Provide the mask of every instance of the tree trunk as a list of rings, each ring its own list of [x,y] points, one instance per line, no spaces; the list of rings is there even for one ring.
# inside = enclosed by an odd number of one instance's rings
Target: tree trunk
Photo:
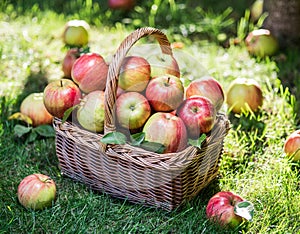
[[[264,11],[268,13],[268,16],[264,23],[264,27],[270,30],[278,39],[281,46],[284,47],[298,45],[299,47],[300,43],[300,0],[264,0]]]

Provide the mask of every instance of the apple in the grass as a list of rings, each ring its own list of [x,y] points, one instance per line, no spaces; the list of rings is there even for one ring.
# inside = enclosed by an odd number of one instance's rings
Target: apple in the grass
[[[143,128],[143,132],[145,133],[145,140],[151,142],[155,142],[164,145],[165,149],[163,153],[168,153],[179,152],[187,147],[187,140],[188,140],[186,127],[182,119],[175,115],[170,113],[162,112],[156,112],[150,116],[150,117],[146,122]]]
[[[131,10],[129,9],[132,9],[133,8],[135,4],[135,0],[108,0],[108,6],[112,9]]]
[[[75,105],[79,104],[82,94],[79,88],[72,80],[68,79],[61,79],[50,82],[47,86],[46,86],[43,93],[44,93],[44,104],[48,112],[52,115],[59,118],[63,118],[65,111]]]
[[[151,108],[149,103],[147,99],[141,94],[137,92],[127,92],[122,94],[117,98],[116,103],[116,115],[118,122],[119,125],[124,128],[132,131],[141,128],[145,123],[151,114]]]
[[[151,67],[151,77],[154,78],[158,76],[169,74],[177,77],[180,78],[180,69],[177,61],[174,56],[163,54],[160,53],[160,54],[155,53],[146,58],[149,63],[150,63]]]
[[[105,60],[100,54],[96,53],[87,53],[81,55],[74,63],[72,67],[71,75],[73,80],[85,94],[96,90],[104,90],[106,86],[107,75],[108,71],[108,65]]]
[[[131,91],[142,92],[146,87],[150,79],[151,71],[151,67],[149,63],[145,58],[138,56],[128,56],[123,59],[120,69],[119,73],[118,84],[120,88],[126,91]]]
[[[194,96],[184,100],[175,113],[183,120],[187,128],[189,138],[197,138],[203,133],[209,133],[214,126],[216,119],[216,110],[214,106],[211,101],[207,98],[203,96]]]
[[[20,112],[25,115],[29,117],[32,121],[32,126],[37,126],[45,124],[51,124],[53,119],[53,117],[47,110],[44,104],[43,99],[43,92],[39,93],[32,93],[27,96],[22,102],[20,108]]]
[[[267,29],[258,29],[250,32],[245,39],[246,46],[249,53],[250,54],[258,57],[262,57],[271,56],[275,55],[279,48],[279,44],[277,38]]]
[[[71,78],[71,73],[72,67],[74,63],[80,55],[80,50],[79,52],[78,48],[72,48],[68,50],[64,58],[63,57],[62,65],[62,69],[65,78]]]
[[[187,86],[185,94],[186,98],[188,98],[195,95],[204,96],[211,100],[211,101],[215,107],[216,111],[220,110],[224,102],[224,93],[223,89],[221,85],[217,80],[212,77],[208,76],[205,76],[205,77],[194,80]]]
[[[71,20],[66,23],[64,28],[63,35],[63,40],[65,44],[70,46],[77,47],[83,47],[87,45],[89,41],[89,31],[90,27],[88,23],[87,22],[83,20],[79,20],[75,19],[76,20]]]
[[[104,129],[104,117],[105,113],[104,109],[105,109],[104,105],[105,105],[104,91],[98,90],[89,93],[84,96],[79,105],[77,111],[76,116],[77,114],[77,120],[82,127],[90,131],[95,132],[102,132]]]
[[[18,199],[21,205],[22,205],[26,208],[36,210],[40,210],[49,207],[51,207],[56,198],[56,185],[53,179],[46,175],[37,173],[29,175],[22,179],[22,180],[18,186],[17,193]]]
[[[262,107],[263,101],[263,95],[262,90],[259,84],[256,80],[252,79],[242,78],[237,78],[230,83],[226,96],[226,102],[230,111],[240,114],[244,111],[249,111],[249,107],[251,111],[256,112]]]
[[[293,161],[300,161],[300,130],[297,130],[293,132],[286,138],[286,140],[284,144],[284,151],[288,157],[291,157]]]
[[[162,75],[155,78],[156,79],[151,79],[146,89],[145,95],[153,109],[158,112],[170,112],[176,109],[182,102],[184,98],[184,87],[181,81],[178,77],[171,75]]]
[[[250,220],[253,215],[253,205],[237,194],[229,191],[221,191],[212,196],[208,202],[206,209],[206,215],[209,220],[225,228],[232,228],[232,229],[236,228],[245,220]]]

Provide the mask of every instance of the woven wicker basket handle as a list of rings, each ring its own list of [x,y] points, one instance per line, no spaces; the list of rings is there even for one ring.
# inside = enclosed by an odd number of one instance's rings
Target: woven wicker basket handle
[[[124,40],[120,45],[113,57],[109,67],[107,80],[105,94],[105,125],[104,132],[105,134],[116,130],[114,114],[114,111],[116,99],[118,76],[122,62],[131,47],[140,39],[147,36],[153,35],[159,43],[162,53],[172,56],[172,49],[170,43],[167,38],[165,34],[159,30],[155,28],[148,27],[144,27],[136,30],[129,35]]]

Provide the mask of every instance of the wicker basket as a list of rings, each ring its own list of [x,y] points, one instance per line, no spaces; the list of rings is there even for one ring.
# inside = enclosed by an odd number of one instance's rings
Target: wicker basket
[[[121,63],[130,49],[140,38],[153,35],[159,43],[162,53],[172,55],[172,50],[169,42],[165,35],[158,29],[146,27],[132,32],[121,44],[110,63],[105,94],[105,127],[104,134],[98,134],[87,131],[68,121],[63,123],[60,119],[55,118],[53,123],[56,133],[56,151],[62,174],[87,185],[94,190],[104,192],[118,198],[126,199],[135,203],[141,203],[148,206],[160,207],[166,210],[172,210],[194,197],[218,175],[219,163],[223,148],[223,141],[229,129],[229,122],[225,115],[218,114],[216,124],[200,149],[191,145],[182,151],[177,153],[157,154],[128,144],[122,145],[106,145],[100,142],[103,135],[116,130],[114,119],[114,106],[116,99],[116,93],[118,74]]]

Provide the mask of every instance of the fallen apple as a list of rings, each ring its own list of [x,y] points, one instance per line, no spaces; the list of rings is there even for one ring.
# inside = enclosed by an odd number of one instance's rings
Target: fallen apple
[[[254,210],[253,204],[247,201],[240,196],[232,192],[228,191],[221,191],[212,196],[208,202],[206,209],[206,215],[208,219],[220,226],[226,228],[232,228],[232,229],[236,228],[244,221],[252,219]]]
[[[63,118],[65,111],[75,105],[79,104],[80,100],[82,96],[81,92],[79,88],[72,80],[68,79],[59,79],[61,80],[56,80],[49,83],[45,88],[43,94],[44,94],[43,98],[44,102],[44,104],[48,112],[52,115],[59,118]]]
[[[286,140],[284,144],[284,151],[288,157],[291,157],[293,161],[300,161],[300,130],[297,130],[293,132],[286,138]]]
[[[64,78],[71,78],[71,73],[72,67],[77,58],[79,58],[80,54],[78,48],[72,48],[68,50],[64,58],[63,57],[62,66],[62,70],[64,74]]]
[[[224,93],[223,89],[221,85],[217,80],[212,77],[208,76],[204,76],[206,77],[199,78],[192,81],[187,87],[185,93],[185,97],[188,98],[197,95],[207,97],[213,104],[217,112],[218,111],[220,110],[224,102]]]
[[[159,143],[165,146],[165,149],[163,153],[167,153],[178,152],[186,148],[187,146],[187,131],[184,122],[178,117],[170,113],[157,112],[152,114],[145,124],[143,128],[143,132],[145,133],[145,139],[146,141]]]
[[[90,28],[89,24],[85,21],[84,20],[80,20],[74,19],[76,20],[71,20],[66,23],[64,28],[63,35],[63,39],[64,43],[70,46],[78,47],[82,47],[87,45],[89,41],[89,32],[88,32]]]
[[[48,175],[38,174],[32,174],[27,176],[22,180],[18,186],[17,194],[20,204],[29,209],[38,210],[44,209],[52,206],[56,198],[56,184]]]
[[[181,81],[178,77],[171,75],[162,75],[155,78],[156,79],[151,79],[146,89],[145,95],[153,109],[158,112],[170,112],[176,109],[182,102],[184,98],[184,89],[183,85]]]
[[[256,112],[262,107],[263,101],[263,95],[262,90],[260,86],[257,81],[253,79],[241,78],[237,78],[231,82],[228,90],[226,96],[226,102],[230,111],[240,114],[244,111],[248,111],[250,110],[254,112]]]
[[[197,138],[203,133],[209,133],[214,126],[216,119],[216,112],[215,108],[212,103],[209,99],[203,96],[194,96],[184,100],[177,110],[176,113],[183,121],[185,123],[187,130],[189,138]]]
[[[151,69],[150,65],[147,60],[142,57],[138,56],[128,56],[123,59],[120,70],[119,75],[118,86],[122,89],[126,91],[130,91],[141,92],[145,89],[150,79]]]
[[[82,127],[90,131],[95,132],[103,132],[104,128],[104,114],[105,116],[104,109],[105,109],[104,104],[104,91],[97,90],[91,92],[84,96],[82,100],[81,100],[77,110],[76,117],[77,115],[77,120]]]
[[[44,104],[43,99],[43,92],[39,93],[32,93],[27,96],[22,102],[20,108],[20,112],[25,115],[29,117],[32,121],[32,126],[37,126],[47,124],[51,124],[53,119],[53,117],[47,110]]]
[[[105,61],[103,57],[97,53],[87,53],[80,56],[74,63],[72,67],[71,75],[73,80],[85,94],[96,90],[104,90],[106,86],[106,83],[108,71],[108,65]]]
[[[122,94],[117,98],[116,103],[116,115],[119,125],[124,128],[132,131],[141,128],[145,123],[151,114],[151,108],[149,103],[147,99],[141,94],[137,92],[127,92]]]
[[[258,29],[250,32],[245,39],[245,43],[248,51],[250,54],[255,56],[260,57],[272,56],[276,54],[279,49],[279,44],[277,38],[275,38],[268,29]]]

